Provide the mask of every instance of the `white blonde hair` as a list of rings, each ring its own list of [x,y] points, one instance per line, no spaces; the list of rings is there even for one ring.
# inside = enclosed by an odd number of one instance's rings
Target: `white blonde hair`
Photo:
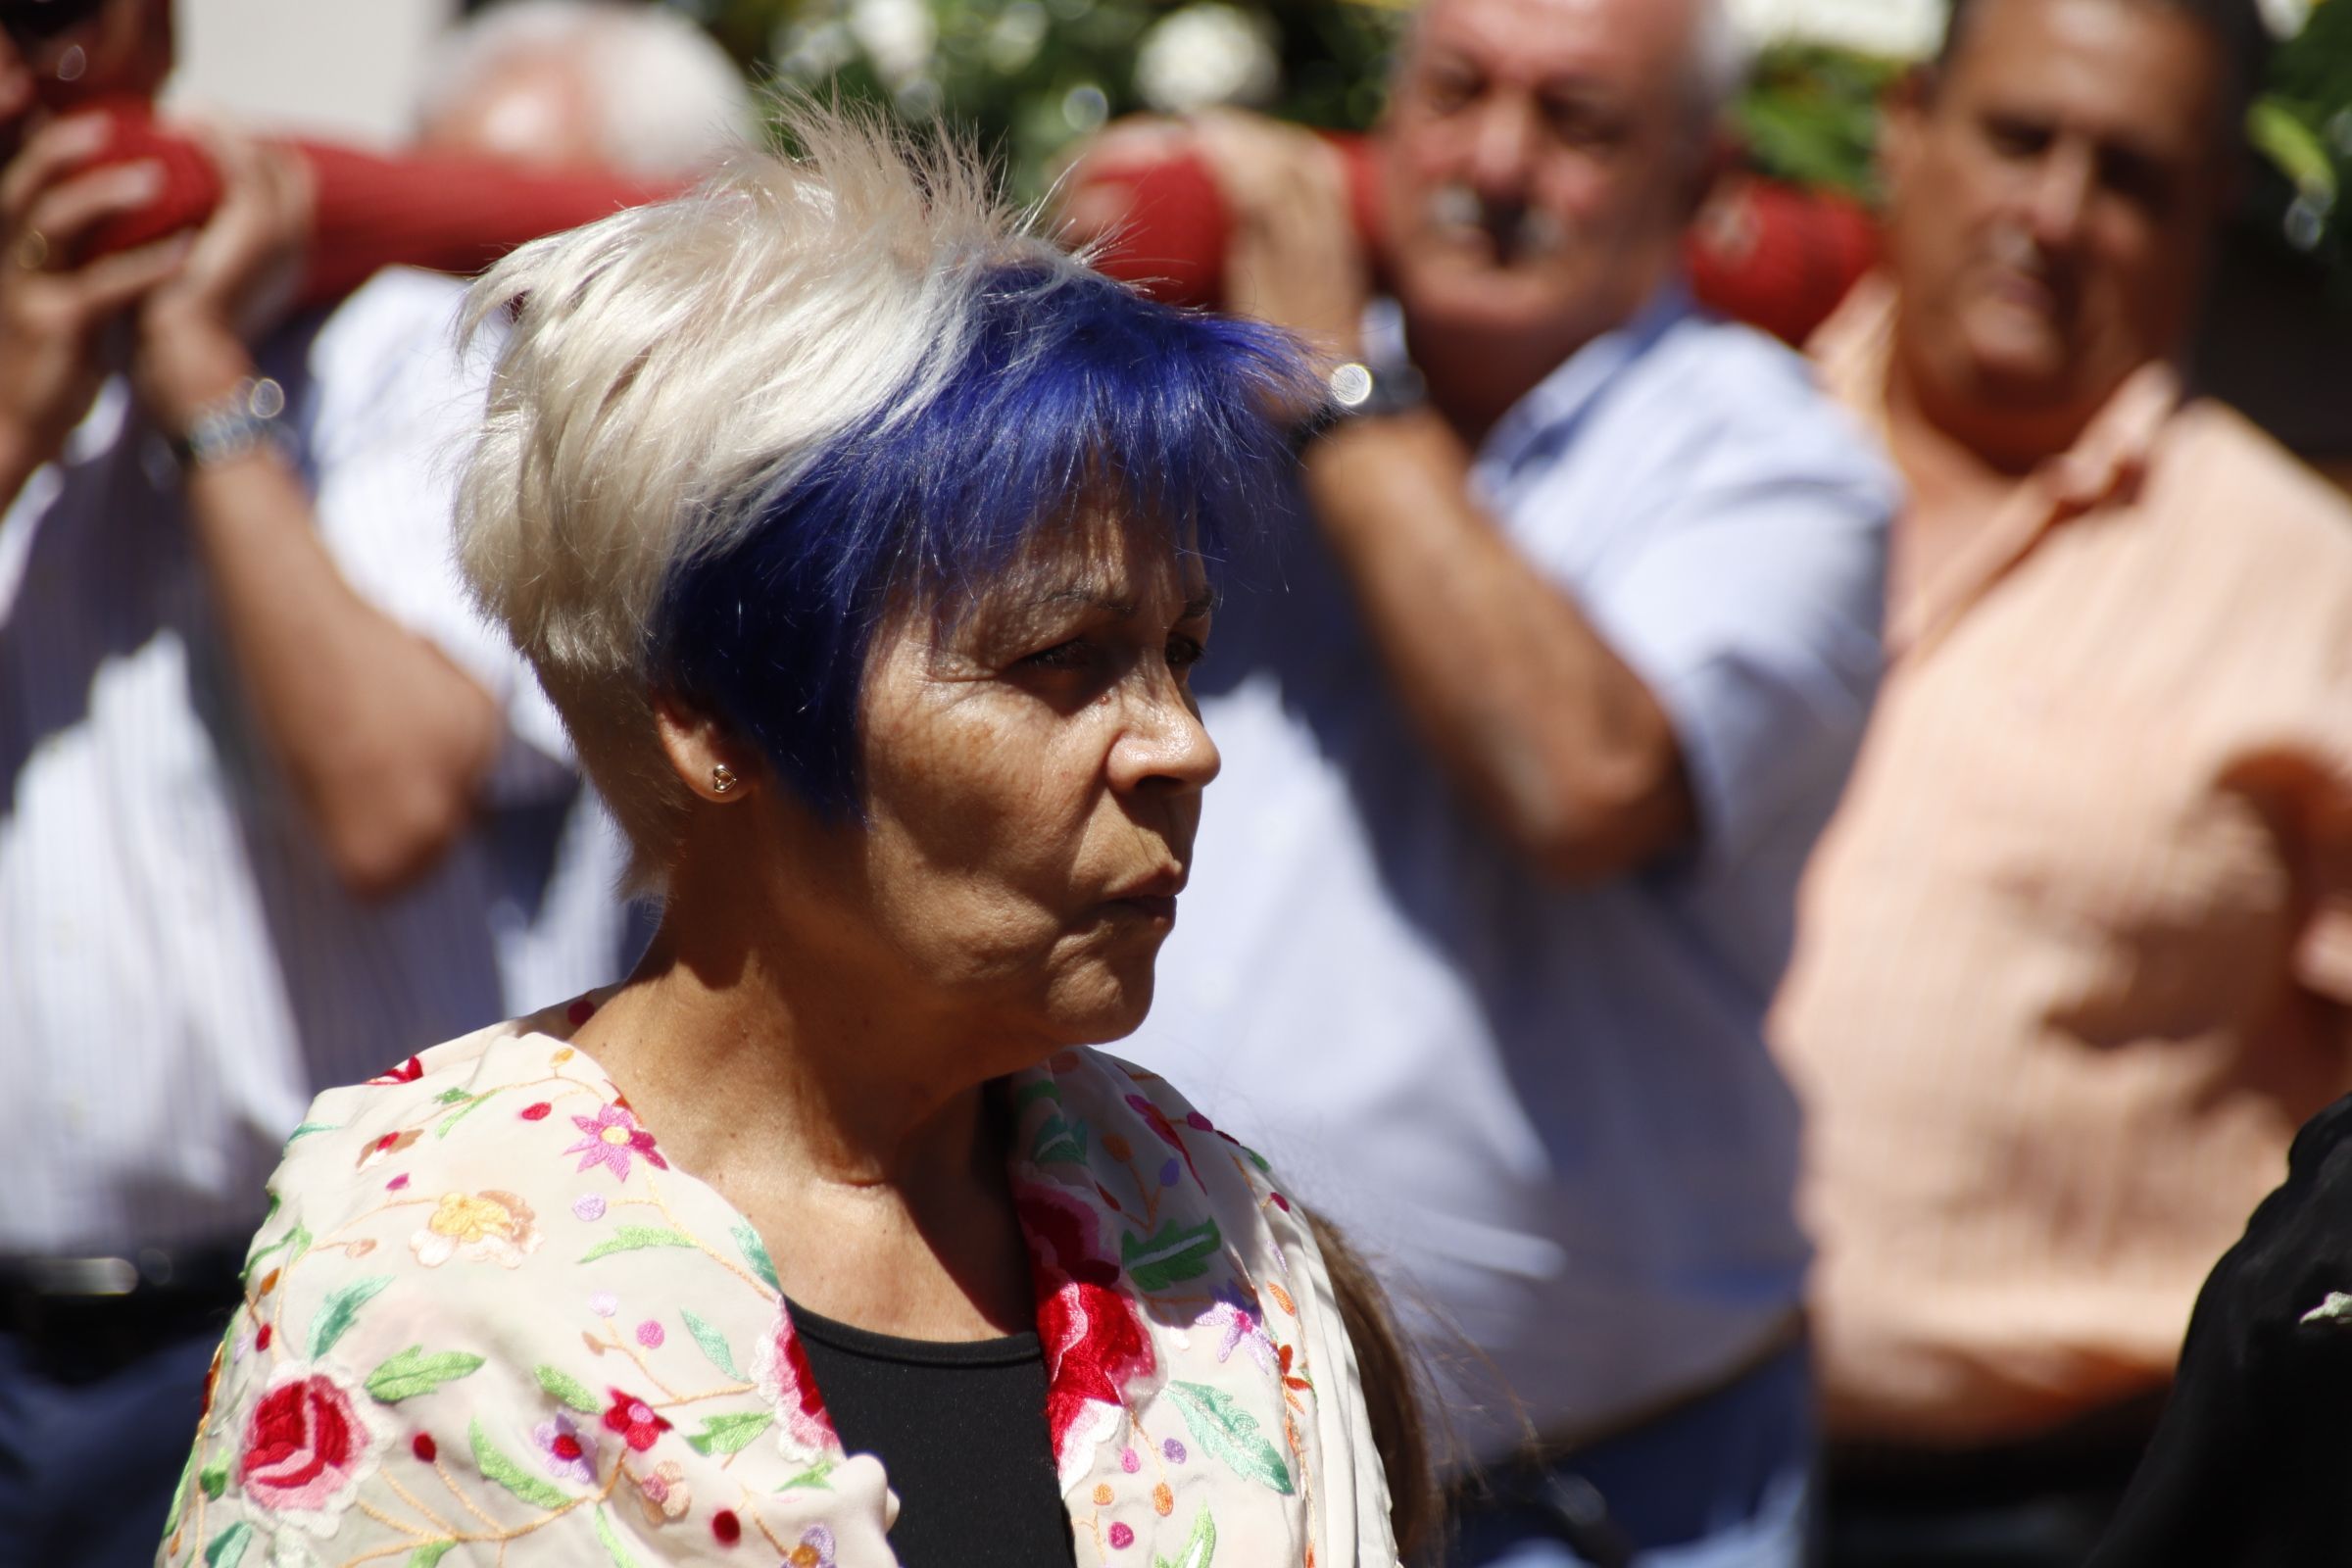
[[[662,7],[615,0],[504,0],[444,34],[429,64],[416,118],[421,127],[445,118],[514,62],[531,58],[564,58],[577,71],[590,102],[599,158],[611,170],[650,181],[683,180],[703,174],[732,151],[754,144],[759,129],[755,101],[741,72],[712,38],[687,17]]]
[[[689,196],[629,211],[518,249],[472,287],[464,331],[510,311],[514,323],[492,383],[485,427],[463,477],[459,502],[459,558],[474,595],[531,662],[570,731],[582,762],[633,846],[628,890],[655,893],[663,881],[690,798],[667,767],[653,721],[653,630],[664,585],[681,566],[728,552],[752,533],[769,503],[845,433],[901,419],[929,401],[959,360],[974,318],[976,286],[988,270],[1020,265],[1054,277],[1078,273],[1081,265],[999,205],[985,171],[969,153],[944,141],[917,148],[869,120],[802,102],[783,114],[800,158],[748,154]]]

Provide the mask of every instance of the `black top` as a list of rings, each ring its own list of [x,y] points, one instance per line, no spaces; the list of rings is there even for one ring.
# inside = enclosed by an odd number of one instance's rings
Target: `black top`
[[[1033,1332],[978,1343],[934,1343],[885,1336],[821,1317],[795,1304],[789,1308],[827,1411],[847,1451],[879,1456],[902,1506],[889,1540],[904,1568],[1075,1568],[1068,1517],[1058,1492],[1046,1414],[1047,1376],[1040,1338]]]

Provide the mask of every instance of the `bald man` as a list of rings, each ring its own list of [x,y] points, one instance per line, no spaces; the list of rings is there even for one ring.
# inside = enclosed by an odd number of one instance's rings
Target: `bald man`
[[[1761,1018],[1787,957],[1795,877],[1847,774],[1876,683],[1889,473],[1788,352],[1693,310],[1678,268],[1681,236],[1717,172],[1740,52],[1717,5],[1690,0],[1439,0],[1421,15],[1379,134],[1392,300],[1372,300],[1338,163],[1319,139],[1255,120],[1220,119],[1191,129],[1237,219],[1227,268],[1238,305],[1306,333],[1331,352],[1334,418],[1304,436],[1303,480],[1316,527],[1279,560],[1237,564],[1201,690],[1226,769],[1138,1056],[1196,1087],[1381,1258],[1442,1377],[1443,1406],[1493,1486],[1462,1492],[1461,1563],[1790,1563],[1798,1560],[1813,1443],[1798,1306],[1808,1250],[1792,1217],[1796,1110],[1762,1043]]]

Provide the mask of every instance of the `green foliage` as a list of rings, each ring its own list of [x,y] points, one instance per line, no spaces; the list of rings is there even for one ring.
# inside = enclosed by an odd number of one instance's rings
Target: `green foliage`
[[[946,120],[1002,160],[1017,198],[1042,196],[1072,144],[1107,120],[1152,108],[1138,80],[1138,55],[1156,24],[1200,7],[1186,0],[672,0],[703,17],[719,38],[762,79],[836,92],[914,121]],[[2352,283],[2352,0],[2321,0],[2301,36],[2278,51],[2270,93],[2248,123],[2261,173],[2248,209],[2249,240],[2304,253]],[[1771,176],[1873,199],[1877,194],[1875,152],[1883,102],[1907,66],[1811,43],[1768,47],[1736,113],[1751,166]],[[1279,77],[1255,105],[1285,118],[1329,129],[1364,129],[1376,120],[1409,0],[1231,0],[1279,67]]]
[[[1151,27],[1182,8],[1162,0],[919,0],[936,38],[921,67],[895,71],[863,42],[879,37],[874,18],[894,18],[894,8],[852,0],[707,0],[710,27],[742,61],[784,84],[836,91],[849,100],[878,104],[909,120],[945,119],[1004,161],[1015,195],[1032,200],[1047,189],[1062,153],[1108,119],[1152,110],[1136,79],[1137,56]],[[1389,61],[1404,13],[1396,5],[1322,0],[1277,8],[1242,3],[1281,66],[1278,89],[1261,107],[1299,122],[1336,129],[1364,129],[1380,113]]]

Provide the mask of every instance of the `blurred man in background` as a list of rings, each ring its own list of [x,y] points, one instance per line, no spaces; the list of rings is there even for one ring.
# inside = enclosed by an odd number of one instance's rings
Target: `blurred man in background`
[[[707,32],[676,11],[626,0],[505,0],[450,29],[435,54],[417,115],[417,146],[426,151],[479,154],[536,170],[598,169],[651,182],[688,182],[757,136],[758,119],[742,73]]]
[[[1774,1031],[1811,1117],[1807,1211],[1823,1249],[1814,1327],[1835,1441],[1834,1560],[1856,1564],[2079,1563],[2150,1430],[2199,1282],[2280,1173],[2292,1132],[2352,1080],[2352,518],[2341,499],[2228,408],[2182,394],[2178,368],[2242,156],[2241,123],[2267,43],[2251,0],[1966,0],[1938,64],[1892,115],[1884,149],[1893,199],[1887,274],[1860,288],[1817,341],[1824,376],[1886,436],[1916,497],[1897,533],[1888,622],[1893,668],[1851,791],[1808,879],[1796,957]]]
[[[152,210],[170,182],[157,156],[106,161],[172,65],[170,0],[0,0],[0,1054],[13,1095],[0,1237],[0,1509],[24,1562],[113,1565],[151,1561],[270,1168],[317,1089],[365,1077],[504,1011],[487,916],[492,881],[474,820],[481,808],[566,796],[563,746],[516,658],[471,614],[450,565],[448,458],[477,418],[483,367],[460,368],[450,348],[457,283],[386,272],[337,309],[272,329],[310,226],[307,172],[290,152],[222,135],[209,145],[220,197],[198,230],[109,251],[107,225]]]
[[[531,171],[609,173],[655,187],[686,185],[758,135],[758,117],[745,77],[710,36],[675,11],[618,0],[507,0],[454,26],[438,46],[417,112],[417,148],[428,154],[485,158]],[[498,890],[491,909],[509,1013],[521,1015],[625,974],[651,934],[649,911],[625,905],[613,893],[627,858],[618,830],[583,782],[570,797],[500,810],[484,821]]]
[[[1197,137],[1235,219],[1227,273],[1234,301],[1333,350],[1335,399],[1354,411],[1305,437],[1302,474],[1316,528],[1281,559],[1231,568],[1202,705],[1226,765],[1138,1057],[1185,1078],[1388,1263],[1448,1375],[1446,1403],[1495,1488],[1463,1494],[1462,1563],[1573,1563],[1595,1486],[1621,1538],[1651,1563],[1795,1563],[1813,1443],[1798,1300],[1808,1251],[1792,1218],[1796,1110],[1762,1043],[1761,1019],[1786,958],[1797,873],[1841,788],[1874,690],[1890,476],[1788,351],[1692,310],[1678,270],[1683,233],[1722,161],[1720,115],[1741,73],[1733,33],[1708,0],[1437,0],[1419,17],[1379,136],[1394,301],[1375,303],[1335,154],[1310,134],[1238,117],[1120,135]]]

